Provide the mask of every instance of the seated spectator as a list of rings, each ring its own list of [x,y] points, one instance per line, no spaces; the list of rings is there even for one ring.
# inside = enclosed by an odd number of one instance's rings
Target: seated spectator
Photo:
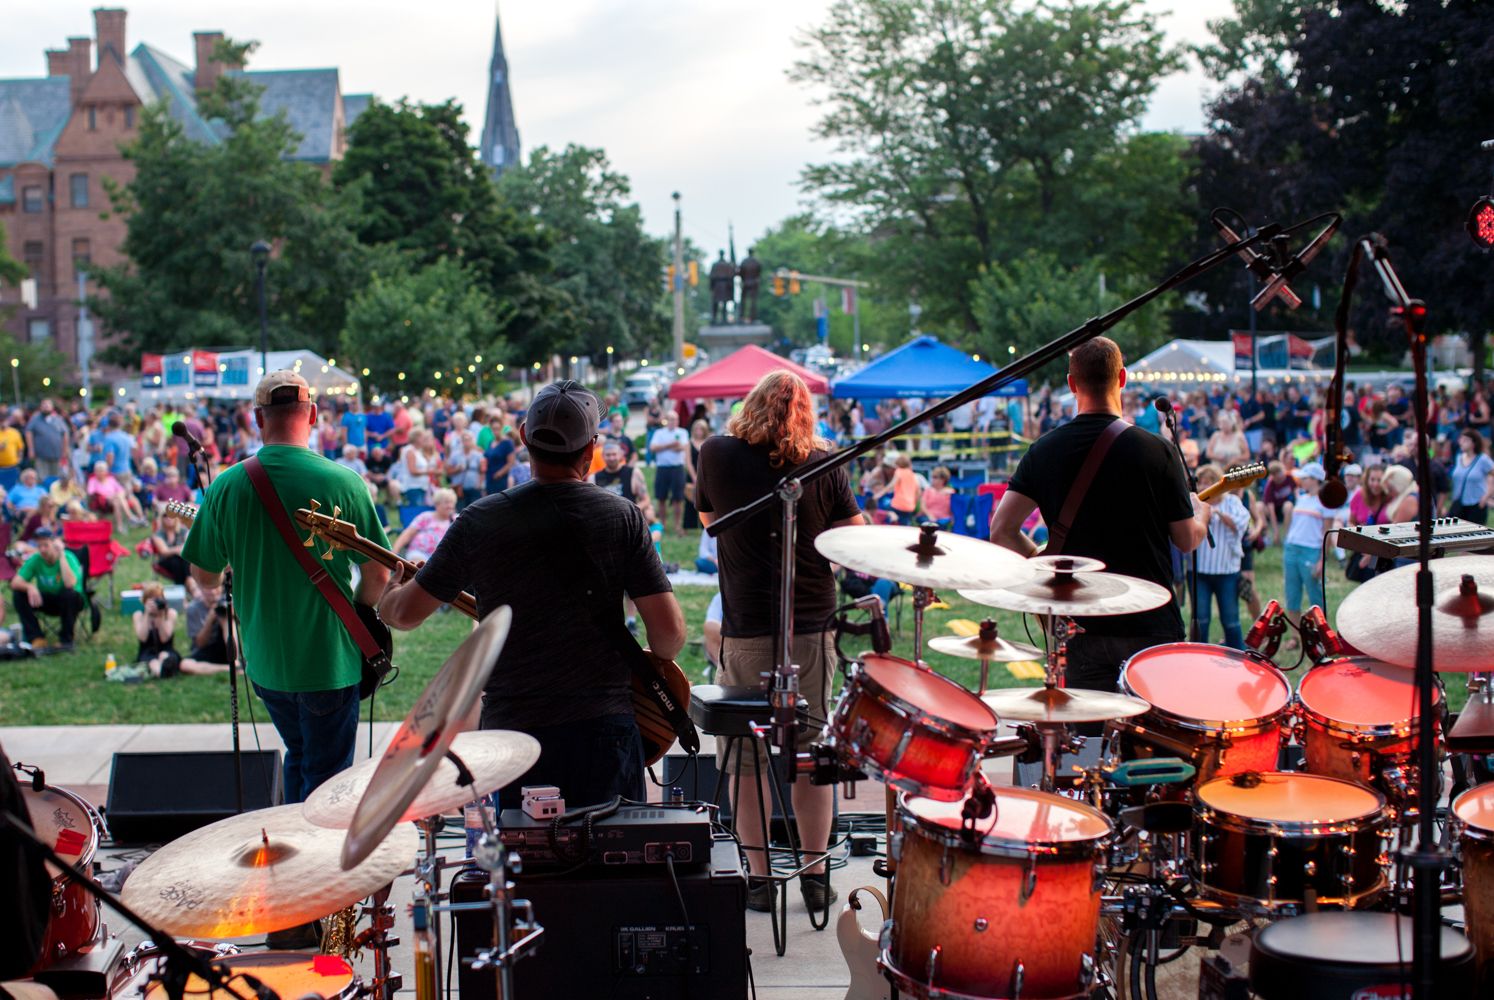
[[[185,586],[190,575],[190,567],[181,554],[188,532],[176,516],[163,512],[157,519],[155,530],[149,541],[154,560],[153,567],[176,584]]]
[[[709,666],[708,682],[712,680],[720,668],[721,652],[723,643],[722,634],[724,615],[723,599],[718,589],[708,606],[703,627],[703,651]]]
[[[136,525],[145,523],[143,512],[134,497],[110,470],[106,462],[100,461],[95,463],[87,484],[90,509],[101,515],[113,515],[116,530],[123,532],[127,524]]]
[[[70,463],[64,463],[61,467],[58,477],[51,485],[48,494],[55,503],[62,517],[75,520],[92,520],[96,518],[87,508],[88,498]]]
[[[457,439],[458,447],[452,451],[447,465],[448,475],[458,497],[457,509],[461,510],[484,495],[486,460],[483,452],[477,448],[475,434],[470,430],[463,430]]]
[[[336,463],[353,471],[360,476],[366,478],[369,470],[367,465],[359,455],[359,449],[351,444],[343,446],[340,457],[335,459]]]
[[[62,530],[55,501],[48,493],[42,497],[35,509],[24,518],[20,530],[16,537],[16,556],[20,558],[28,557],[37,550],[36,538],[44,530],[60,538]]]
[[[452,523],[456,508],[456,494],[452,489],[442,488],[433,493],[434,509],[417,515],[400,534],[392,547],[393,551],[416,563],[422,563],[428,560]]]
[[[695,567],[698,572],[714,575],[718,573],[718,539],[708,532],[703,530],[700,535],[700,539]]]
[[[148,508],[154,504],[154,495],[155,489],[163,480],[157,461],[152,456],[146,456],[141,462],[139,475],[136,480],[135,496],[142,509]]]
[[[519,447],[514,454],[514,463],[509,473],[511,485],[519,485],[530,480],[533,476],[527,448]]]
[[[6,496],[8,510],[12,519],[21,519],[35,510],[46,491],[39,484],[36,469],[26,469],[21,473],[19,482],[9,490]]]
[[[227,672],[234,659],[234,651],[229,642],[230,626],[227,604],[221,587],[198,588],[186,608],[187,630],[191,636],[192,648],[188,656],[181,660],[181,673],[200,675]]]
[[[18,617],[21,621],[25,640],[34,645],[42,638],[42,631],[37,617],[39,613],[60,618],[59,648],[68,649],[73,645],[76,619],[85,607],[84,581],[81,566],[74,554],[64,548],[61,538],[44,528],[36,534],[37,551],[24,562],[11,582]]]
[[[950,470],[942,465],[933,469],[930,474],[930,485],[924,489],[921,498],[924,519],[935,521],[942,529],[949,529],[953,522],[950,498],[955,491],[949,486]]]
[[[160,508],[169,502],[190,503],[193,499],[193,491],[182,481],[180,471],[174,466],[169,466],[160,480],[155,486],[152,493],[152,499],[155,506]]]
[[[150,580],[141,586],[142,608],[132,614],[134,631],[139,641],[135,662],[136,671],[154,678],[169,678],[180,672],[182,657],[174,647],[174,638],[178,617],[177,611],[169,606],[165,598],[163,585]]]

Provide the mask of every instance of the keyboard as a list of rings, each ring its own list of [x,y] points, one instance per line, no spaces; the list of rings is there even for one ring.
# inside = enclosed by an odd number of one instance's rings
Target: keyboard
[[[1334,544],[1343,549],[1387,559],[1415,558],[1418,552],[1419,522],[1398,523],[1349,527],[1337,531]],[[1494,550],[1494,529],[1456,517],[1439,517],[1432,520],[1431,555],[1436,557],[1455,552],[1470,552]]]

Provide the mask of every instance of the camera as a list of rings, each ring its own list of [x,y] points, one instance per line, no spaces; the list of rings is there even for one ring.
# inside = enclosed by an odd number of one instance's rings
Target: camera
[[[145,603],[149,612],[156,613],[165,611],[167,607],[167,602],[161,598],[151,598]]]

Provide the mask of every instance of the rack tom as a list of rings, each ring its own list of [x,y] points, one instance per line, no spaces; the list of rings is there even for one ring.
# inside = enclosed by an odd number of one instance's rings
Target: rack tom
[[[898,809],[904,827],[889,849],[898,863],[892,918],[883,931],[881,964],[901,994],[920,998],[1085,997],[1093,984],[1105,846],[1113,827],[1102,813],[1082,803],[1033,789],[999,788],[992,816],[976,821],[972,837],[962,834],[961,802],[941,802],[905,796]]]
[[[33,829],[64,860],[91,878],[94,860],[105,829],[99,813],[84,799],[65,789],[48,785],[37,791],[29,782],[22,782],[22,790]],[[41,968],[82,950],[97,938],[101,925],[100,907],[96,899],[48,861],[47,869],[52,879],[52,906],[42,954],[36,967]]]
[[[1139,717],[1111,724],[1121,733],[1121,755],[1126,759],[1181,755],[1197,767],[1199,783],[1223,775],[1276,769],[1292,696],[1291,686],[1281,671],[1261,656],[1215,645],[1182,642],[1151,647],[1132,656],[1123,666],[1120,683],[1124,692],[1150,702],[1153,708]]]
[[[1233,905],[1276,912],[1295,909],[1314,901],[1320,906],[1353,908],[1373,903],[1386,887],[1388,822],[1385,797],[1358,783],[1319,775],[1285,772],[1251,772],[1212,779],[1197,786],[1194,809],[1195,873],[1200,894]]]
[[[998,722],[994,712],[969,690],[939,674],[897,657],[869,654],[851,668],[831,723],[831,732],[836,745],[859,765],[875,773],[889,784],[923,797],[944,801],[964,798]]]

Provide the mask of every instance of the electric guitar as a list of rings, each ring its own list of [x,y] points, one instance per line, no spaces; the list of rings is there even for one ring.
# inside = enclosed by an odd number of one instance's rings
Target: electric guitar
[[[651,765],[663,757],[678,736],[684,738],[668,717],[671,712],[680,717],[679,709],[688,710],[692,686],[683,671],[674,661],[661,658],[646,650],[641,650],[644,655],[633,660],[631,675],[631,700],[643,743],[646,765]],[[406,577],[413,576],[418,568],[416,564],[365,538],[352,523],[338,518],[336,507],[332,515],[319,512],[320,505],[313,501],[311,508],[299,508],[294,515],[295,522],[308,533],[307,546],[319,539],[329,547],[355,551],[391,569],[398,565],[403,567]],[[450,603],[457,610],[476,620],[478,616],[476,598],[464,591]],[[684,725],[689,726],[688,715],[683,715]]]
[[[1268,476],[1267,464],[1257,461],[1233,467],[1225,471],[1220,481],[1198,492],[1198,499],[1203,502],[1207,502],[1222,494],[1243,489]]]

